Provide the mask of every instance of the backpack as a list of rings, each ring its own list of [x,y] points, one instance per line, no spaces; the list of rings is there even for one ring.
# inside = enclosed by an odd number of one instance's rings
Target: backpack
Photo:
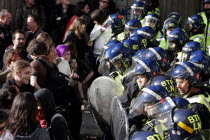
[[[56,105],[68,105],[70,101],[71,95],[73,95],[73,89],[71,85],[70,84],[71,79],[66,75],[58,71],[58,69],[56,65],[54,63],[54,68],[50,68],[47,63],[43,60],[39,58],[36,60],[38,61],[46,68],[47,72],[47,76],[45,84],[45,88],[47,88],[53,93]]]
[[[58,117],[62,118],[66,125],[67,128],[68,126],[68,125],[65,119],[60,113],[57,113],[53,115],[51,119],[51,124],[49,128],[47,130],[51,137],[51,140],[53,140],[53,135],[51,131],[51,126],[53,122],[54,119]],[[69,140],[73,140],[72,135],[71,137],[71,132],[68,130],[67,129],[68,133],[67,131],[68,139]]]

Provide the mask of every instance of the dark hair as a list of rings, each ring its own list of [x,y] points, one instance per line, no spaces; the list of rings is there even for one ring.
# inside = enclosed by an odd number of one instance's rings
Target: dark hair
[[[36,119],[37,109],[37,102],[33,94],[32,94],[28,92],[24,92],[19,94],[15,97],[15,98],[10,111],[9,118],[6,124],[6,128],[13,134],[16,135],[20,130],[21,129],[27,128],[29,125],[34,124],[38,121]]]
[[[75,11],[77,16],[79,17],[83,15],[84,14],[86,14],[82,11],[86,5],[89,5],[85,2],[79,2],[76,4]]]
[[[1,109],[0,110],[0,124],[5,123],[7,121],[9,112],[7,111],[9,110]]]
[[[38,16],[34,14],[29,14],[28,17],[32,17],[34,19],[34,23],[35,21],[39,27],[40,23],[40,20]]]
[[[106,17],[103,11],[98,9],[94,11],[93,11],[91,15],[91,19],[94,21],[97,21],[101,26],[103,23],[106,19]]]
[[[49,55],[50,52],[52,48],[56,48],[56,45],[54,43],[50,42],[48,43],[46,43],[47,50],[47,54],[45,55]]]
[[[21,57],[19,53],[15,51],[12,51],[8,53],[6,60],[6,65],[5,63],[6,67],[9,67],[12,61],[13,62],[17,61],[17,59],[16,59],[18,55],[21,59]]]
[[[64,44],[69,47],[70,51],[70,59],[72,60],[73,59],[77,59],[78,57],[78,52],[77,52],[75,44],[71,42],[68,42]]]
[[[42,41],[41,41],[34,39],[31,41],[30,42],[27,48],[27,52],[31,55],[47,55],[47,48],[46,44]]]
[[[12,104],[15,97],[18,93],[19,92],[16,86],[12,85],[11,85],[7,87],[2,90],[1,89],[0,96],[0,106],[1,108],[5,108],[10,109]]]
[[[12,38],[14,41],[15,37],[15,36],[17,33],[22,34],[25,36],[25,32],[21,30],[17,30],[12,33]]]

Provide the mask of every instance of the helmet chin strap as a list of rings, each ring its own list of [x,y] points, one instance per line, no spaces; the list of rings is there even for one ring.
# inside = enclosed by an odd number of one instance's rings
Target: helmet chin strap
[[[189,92],[192,87],[193,86],[189,83],[188,91],[184,94],[187,94],[187,96]]]

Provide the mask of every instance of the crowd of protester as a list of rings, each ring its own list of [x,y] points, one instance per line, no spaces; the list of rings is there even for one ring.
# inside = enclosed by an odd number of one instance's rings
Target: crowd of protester
[[[184,94],[188,93],[195,93],[203,88],[199,84],[198,79],[205,83],[207,89],[209,86],[209,77],[210,61],[207,65],[207,58],[209,54],[209,21],[210,1],[204,0],[204,12],[192,16],[188,18],[185,30],[181,27],[181,15],[176,12],[172,12],[165,21],[161,31],[160,20],[160,11],[158,7],[159,3],[154,1],[138,0],[131,6],[131,18],[127,23],[122,15],[115,13],[115,5],[112,0],[87,0],[79,2],[75,5],[71,5],[71,0],[58,0],[49,4],[34,0],[25,0],[25,4],[21,7],[17,9],[16,14],[12,15],[10,11],[6,9],[0,10],[0,140],[6,139],[11,140],[15,139],[58,140],[80,139],[80,132],[82,120],[82,113],[81,106],[89,107],[87,91],[93,80],[101,76],[109,76],[124,87],[123,95],[120,98],[123,107],[128,108],[131,104],[131,100],[138,98],[141,90],[157,92],[162,93],[164,89],[158,86],[158,90],[148,87],[148,81],[159,74],[163,74],[173,77],[177,85],[176,97],[178,93]],[[187,77],[175,77],[174,72],[179,65],[187,69],[191,77],[193,72],[197,72],[188,68],[194,68],[194,64],[198,67],[195,63],[200,60],[205,60],[207,69],[199,69],[200,77],[195,77],[194,81]],[[208,120],[208,122],[202,124],[203,129],[209,129],[209,118],[210,114],[209,97],[209,92],[206,96],[208,103],[206,108],[196,104],[193,109],[201,117],[201,121]],[[190,59],[190,54],[199,50],[203,50],[201,58],[194,60],[190,60],[192,64],[184,63]],[[189,87],[180,86],[187,78]],[[112,139],[106,131],[103,139]],[[10,21],[15,20],[15,27],[10,27]],[[131,124],[135,124],[136,120],[132,118]],[[133,116],[132,109],[128,115]],[[166,96],[161,96],[161,100],[166,98]],[[141,122],[140,127],[145,123]],[[57,77],[53,79],[52,75]],[[186,98],[191,97],[188,94]]]

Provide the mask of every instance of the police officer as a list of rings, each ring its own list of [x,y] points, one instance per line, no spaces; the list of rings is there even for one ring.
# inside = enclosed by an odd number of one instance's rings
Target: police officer
[[[190,40],[192,40],[200,43],[201,47],[201,49],[208,52],[208,50],[205,46],[205,38],[204,34],[205,26],[206,26],[201,16],[199,15],[193,15],[189,17],[188,17],[187,21],[187,25],[186,30],[187,31],[190,38]]]
[[[120,33],[125,35],[120,35],[125,37],[121,38],[123,39],[119,41],[121,41],[125,39],[128,39],[130,36],[132,31],[138,28],[141,28],[142,26],[141,22],[139,20],[135,19],[133,19],[129,20],[125,25],[125,28],[123,33]]]
[[[196,51],[192,53],[191,54],[189,60],[189,62],[193,63],[197,68],[199,72],[200,70],[200,78],[204,85],[204,86],[208,86],[209,88],[210,84],[209,80],[210,76],[210,63],[209,56],[204,52],[206,51],[201,50],[197,51]],[[201,53],[203,52],[204,54]]]
[[[130,49],[125,47],[123,44],[124,43],[118,43],[108,48],[107,53],[105,55],[105,60],[106,58],[109,62],[111,66],[112,65],[114,66],[116,70],[110,73],[109,76],[111,77],[119,83],[121,84],[121,80],[123,79],[123,75],[126,70],[130,67],[131,63],[131,53]]]
[[[210,27],[209,23],[210,23],[209,21],[210,17],[210,0],[204,0],[203,5],[203,11],[199,13],[198,14],[202,16],[203,20],[206,25],[205,32],[204,31],[205,35],[205,41],[204,45],[205,43],[205,48],[209,48],[207,47],[210,46]]]
[[[141,25],[145,26],[149,26],[153,28],[155,30],[156,34],[156,39],[159,38],[160,34],[160,18],[157,14],[153,13],[151,13],[145,16],[145,18],[144,23]]]
[[[154,131],[160,134],[165,137],[168,137],[168,133],[164,120],[172,109],[173,108],[177,106],[178,107],[182,108],[191,109],[191,105],[190,105],[189,101],[181,97],[172,98],[170,97],[166,97],[165,99],[160,101],[151,107],[147,109],[147,111],[148,117],[152,119],[151,121],[147,122],[145,126],[141,129],[143,130],[147,130]]]
[[[166,52],[167,51],[169,55],[169,56],[171,59],[170,58],[171,64],[172,67],[175,61],[176,62],[178,52],[180,52],[182,48],[188,41],[188,37],[186,33],[183,29],[179,28],[177,28],[173,30],[169,33],[167,40]]]
[[[205,129],[209,129],[210,125],[210,95],[209,97],[210,90],[207,88],[203,87],[201,82],[199,78],[199,72],[193,64],[189,62],[177,62],[174,67],[170,70],[169,70],[168,74],[175,78],[179,92],[182,95],[192,104],[192,110],[197,113],[200,117],[202,122],[202,128]]]
[[[149,113],[148,115],[148,109],[152,107],[157,103],[160,101],[162,101],[168,97],[169,97],[169,94],[165,88],[159,85],[154,85],[156,86],[150,86],[146,88],[143,88],[141,91],[131,104],[130,110],[129,111],[128,118],[131,119],[136,126],[136,127],[141,129],[144,124],[145,126],[145,122],[140,123],[135,121],[135,117],[139,118],[140,117],[143,115],[144,117],[145,115],[148,121],[150,117],[151,117]],[[156,127],[158,129],[154,130],[157,132],[160,131],[161,128]],[[144,128],[143,128],[142,130],[148,130]],[[162,135],[163,135],[162,132],[159,133]],[[139,121],[141,121],[140,119]]]
[[[153,60],[148,59],[144,60],[142,59],[138,59],[136,56],[134,59],[134,63],[124,75],[125,78],[130,79],[128,78],[133,79],[125,83],[123,79],[123,84],[125,89],[123,94],[120,98],[123,106],[126,107],[130,106],[130,103],[132,99],[136,97],[136,96],[139,92],[140,88],[141,90],[149,80],[151,78],[159,73],[160,73],[160,68],[158,64]]]
[[[144,2],[142,1],[136,1],[132,4],[131,9],[131,18],[129,19],[138,19],[136,20],[142,21],[146,15],[147,14],[147,10]]]
[[[170,59],[168,53],[163,49],[159,47],[150,48],[152,47],[149,48],[142,54],[140,58],[149,59],[155,60],[159,65],[161,69],[160,73],[165,73],[170,67]]]
[[[164,124],[166,125],[170,135],[169,136],[166,140],[205,140],[201,134],[202,126],[201,128],[202,121],[199,115],[197,114],[193,111],[189,109],[183,108],[179,108],[178,106],[174,106],[171,111],[165,116],[168,116],[164,118]]]
[[[191,53],[192,53],[201,49],[200,44],[200,43],[193,41],[189,41],[191,42],[186,43],[184,47],[182,49],[180,53],[179,53],[177,58],[179,62],[184,62],[189,60]]]
[[[173,29],[178,28],[178,25],[177,21],[171,18],[169,18],[164,21],[164,22],[162,31],[159,39],[157,40],[160,42],[159,47],[164,48],[162,49],[166,49],[167,37],[168,35]]]
[[[147,39],[145,43],[148,43],[144,46],[151,47],[156,47],[160,44],[159,43],[156,39],[156,33],[154,29],[152,27],[148,26],[145,26],[141,28],[138,28],[132,31],[130,36],[132,37],[132,36],[137,34],[141,35],[146,39]]]

